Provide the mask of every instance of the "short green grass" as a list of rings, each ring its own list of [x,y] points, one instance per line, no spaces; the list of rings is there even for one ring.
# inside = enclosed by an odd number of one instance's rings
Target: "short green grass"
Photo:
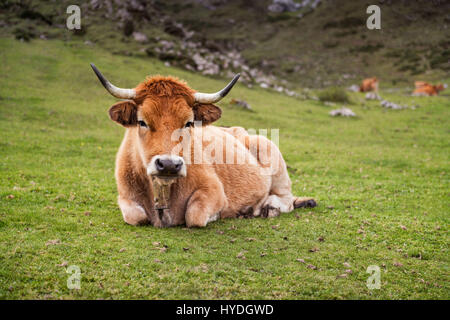
[[[333,118],[328,115],[330,108],[318,101],[302,101],[260,89],[247,89],[239,84],[221,104],[224,111],[220,124],[243,126],[247,128],[279,128],[281,149],[289,166],[295,195],[315,197],[319,204],[316,209],[300,210],[272,219],[224,220],[213,223],[203,229],[134,227],[125,224],[116,203],[116,189],[113,175],[115,154],[125,131],[108,119],[107,110],[115,101],[101,86],[88,65],[94,61],[108,78],[121,87],[134,86],[147,75],[156,73],[178,75],[199,91],[212,91],[223,86],[224,82],[167,67],[157,61],[112,55],[95,47],[87,47],[80,43],[36,40],[26,44],[4,37],[0,42],[0,216],[0,299],[7,299],[244,299],[449,299],[449,129],[449,97],[419,98],[381,92],[381,96],[397,102],[421,106],[414,110],[385,110],[375,102],[362,102],[363,94],[353,94],[351,107],[359,117],[352,119]],[[381,269],[381,288],[369,290],[366,285],[368,265],[378,265]],[[81,268],[81,290],[69,290],[66,284],[69,274],[65,271],[71,264]],[[255,112],[246,112],[228,104],[231,98],[243,99],[250,103]],[[347,269],[353,270],[345,277],[339,277]]]

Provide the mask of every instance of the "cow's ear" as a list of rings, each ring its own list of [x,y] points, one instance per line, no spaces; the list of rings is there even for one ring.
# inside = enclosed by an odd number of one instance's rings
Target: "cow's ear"
[[[221,117],[222,111],[220,108],[214,105],[210,104],[197,104],[193,106],[194,116],[194,120],[197,121],[202,121],[202,125],[207,125],[216,121]]]
[[[121,101],[113,105],[109,110],[109,114],[111,119],[125,127],[133,126],[137,124],[137,106],[134,101],[130,100],[124,100],[126,101]]]

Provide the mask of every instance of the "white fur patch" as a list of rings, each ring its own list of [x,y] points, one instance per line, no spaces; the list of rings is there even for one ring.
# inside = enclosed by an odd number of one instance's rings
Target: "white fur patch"
[[[119,199],[118,203],[122,213],[124,221],[129,224],[134,225],[136,225],[147,221],[147,216],[144,208],[136,203],[131,201],[125,200],[119,198]]]
[[[278,209],[282,212],[289,212],[293,210],[293,205],[292,201],[284,200],[279,197],[275,195],[270,195],[265,204],[271,207]]]
[[[214,215],[210,216],[208,220],[207,219],[207,223],[213,222],[218,220],[220,216],[220,212],[215,213]]]

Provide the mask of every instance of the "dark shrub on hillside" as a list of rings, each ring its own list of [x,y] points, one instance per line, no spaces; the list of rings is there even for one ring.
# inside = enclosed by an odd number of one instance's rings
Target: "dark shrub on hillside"
[[[323,102],[327,101],[329,102],[350,103],[350,100],[348,95],[345,89],[337,87],[329,87],[319,92],[318,95],[319,100]]]
[[[84,25],[80,28],[82,29],[74,29],[70,31],[72,31],[74,35],[78,36],[82,36],[86,35],[87,31],[87,27]]]
[[[27,42],[36,37],[36,33],[30,28],[28,28],[18,27],[14,29],[13,33],[16,39],[19,40],[27,41]]]
[[[52,21],[51,18],[45,16],[39,12],[31,9],[25,9],[20,13],[19,17],[23,19],[36,20],[40,20],[48,24],[48,25],[52,25]]]
[[[347,28],[364,26],[365,24],[365,20],[359,17],[347,17],[339,21],[331,21],[326,23],[323,27],[323,29],[336,28]]]
[[[374,44],[366,44],[361,46],[353,47],[349,49],[349,52],[353,53],[354,52],[373,52],[378,51],[378,50],[383,48],[385,46],[381,43],[378,43]]]
[[[134,25],[132,20],[126,20],[123,27],[123,32],[125,36],[131,36],[134,31]]]
[[[164,31],[169,34],[177,37],[182,38],[185,36],[185,33],[182,27],[178,24],[173,22],[174,21],[167,20],[164,25]]]
[[[450,58],[450,50],[443,50],[445,51],[437,52],[433,52],[433,56],[431,56],[430,61],[430,67],[434,69],[439,68],[443,69],[444,70],[448,70],[449,68],[450,62],[449,64]]]

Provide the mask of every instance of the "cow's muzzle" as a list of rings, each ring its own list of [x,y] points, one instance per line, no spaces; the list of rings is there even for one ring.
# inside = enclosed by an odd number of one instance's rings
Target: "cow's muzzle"
[[[186,165],[184,161],[181,157],[173,155],[157,155],[152,158],[147,168],[147,174],[151,176],[160,178],[161,179],[171,179],[186,176]]]

